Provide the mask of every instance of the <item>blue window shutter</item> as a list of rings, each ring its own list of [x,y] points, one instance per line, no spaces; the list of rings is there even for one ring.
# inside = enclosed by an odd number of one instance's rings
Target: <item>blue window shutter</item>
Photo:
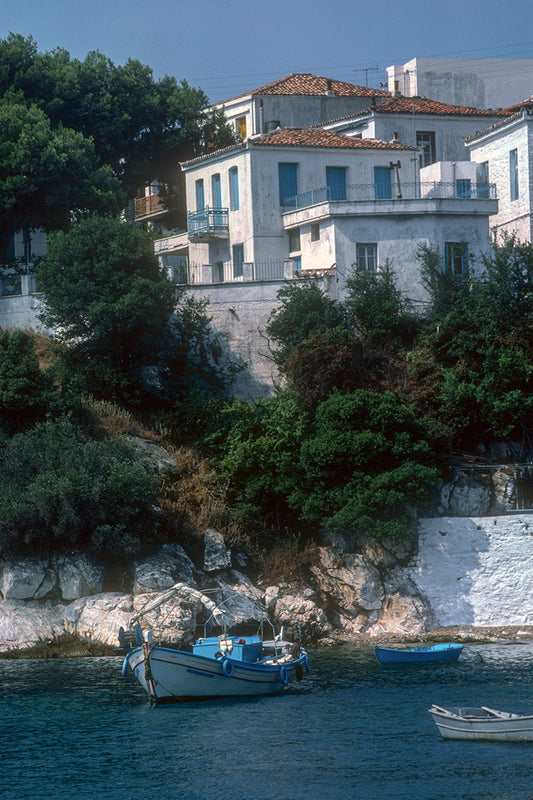
[[[278,167],[279,177],[279,188],[280,206],[291,207],[296,206],[297,202],[296,196],[298,192],[297,177],[297,169],[298,165],[295,163],[279,163]]]
[[[221,190],[221,184],[220,175],[218,173],[212,176],[212,203],[213,207],[219,209],[222,207]]]
[[[375,199],[392,199],[391,169],[388,167],[374,167]]]
[[[328,200],[346,200],[346,168],[342,167],[326,167],[326,176],[327,194]]]
[[[238,169],[237,167],[232,167],[229,171],[230,197],[230,210],[239,210],[239,192]]]
[[[204,187],[204,183],[201,179],[196,181],[196,211],[201,211],[205,208]]]

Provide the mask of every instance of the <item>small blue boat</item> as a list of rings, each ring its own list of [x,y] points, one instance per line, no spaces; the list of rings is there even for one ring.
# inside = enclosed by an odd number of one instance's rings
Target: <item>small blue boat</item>
[[[390,648],[375,646],[376,658],[381,665],[403,665],[435,663],[456,661],[459,657],[463,649],[463,645],[451,643],[444,643],[426,647],[407,649]]]

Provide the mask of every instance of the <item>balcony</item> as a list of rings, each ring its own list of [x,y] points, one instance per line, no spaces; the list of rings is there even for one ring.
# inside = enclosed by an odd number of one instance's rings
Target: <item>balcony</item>
[[[334,273],[334,268],[328,267],[303,270],[296,268],[294,260],[288,259],[283,261],[246,262],[240,263],[231,261],[217,262],[213,264],[199,264],[191,263],[174,272],[174,279],[179,283],[185,285],[207,285],[240,283],[277,282],[310,278],[324,278]]]
[[[194,212],[188,212],[188,233],[190,238],[199,241],[206,240],[219,237],[226,238],[229,234],[228,208],[211,208],[207,206],[201,210]]]
[[[379,203],[416,200],[487,200],[496,201],[497,197],[495,184],[475,183],[468,180],[459,180],[455,182],[423,182],[356,184],[327,186],[318,188],[286,198],[281,208],[285,212],[309,207],[323,203],[341,202],[356,203]]]
[[[135,220],[138,221],[142,219],[166,213],[166,210],[160,198],[159,194],[151,194],[135,199]]]

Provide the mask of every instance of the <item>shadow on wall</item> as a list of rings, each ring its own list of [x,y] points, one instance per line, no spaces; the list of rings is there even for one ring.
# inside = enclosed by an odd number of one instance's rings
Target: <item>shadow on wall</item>
[[[472,518],[451,518],[419,519],[419,540],[417,552],[407,570],[409,575],[421,593],[427,597],[439,626],[473,625],[480,624],[476,619],[477,614],[472,597],[475,586],[475,578],[482,572],[483,566],[482,554],[488,552],[490,545],[490,538],[487,530],[479,525]]]

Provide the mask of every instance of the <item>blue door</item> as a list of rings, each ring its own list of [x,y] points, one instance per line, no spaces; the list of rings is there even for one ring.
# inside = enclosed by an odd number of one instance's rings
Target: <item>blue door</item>
[[[391,169],[388,167],[374,167],[374,177],[375,199],[392,199],[392,192]]]
[[[203,211],[205,206],[204,189],[204,183],[201,179],[196,181],[195,188],[196,186],[196,211]]]
[[[327,196],[328,201],[342,200],[346,200],[346,168],[342,167],[326,167],[326,174]]]

